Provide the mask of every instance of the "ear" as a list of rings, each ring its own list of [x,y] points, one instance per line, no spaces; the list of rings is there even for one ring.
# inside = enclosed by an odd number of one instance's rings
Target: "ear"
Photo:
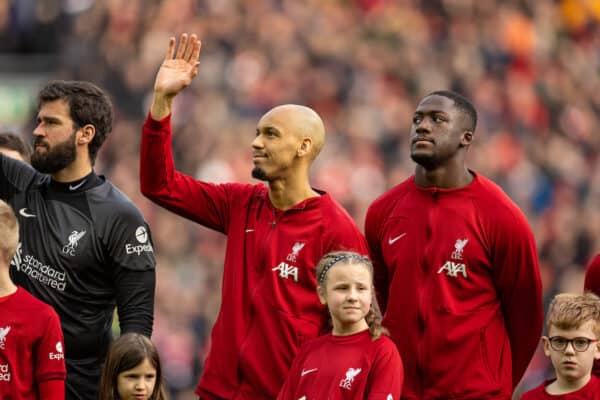
[[[594,359],[599,360],[600,358],[600,342],[595,342],[594,345],[595,345],[594,358]]]
[[[303,157],[310,153],[312,149],[312,139],[308,137],[302,138],[302,142],[300,146],[297,151],[297,156],[299,157]]]
[[[468,130],[464,131],[461,140],[461,145],[462,147],[466,147],[470,146],[473,140],[473,133],[474,132]]]
[[[544,354],[548,357],[550,357],[551,353],[551,350],[549,340],[547,336],[542,336],[543,347],[544,349]]]
[[[317,291],[321,304],[325,305],[327,304],[325,294],[325,288],[319,285],[317,289]]]
[[[77,140],[76,144],[79,145],[86,145],[90,143],[95,135],[95,128],[92,124],[88,124],[79,129],[77,133]]]

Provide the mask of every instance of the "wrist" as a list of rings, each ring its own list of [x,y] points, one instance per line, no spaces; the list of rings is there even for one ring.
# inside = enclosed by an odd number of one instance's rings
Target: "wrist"
[[[163,119],[171,113],[173,98],[174,100],[174,96],[159,95],[155,93],[151,107],[150,114],[153,119],[158,121]]]

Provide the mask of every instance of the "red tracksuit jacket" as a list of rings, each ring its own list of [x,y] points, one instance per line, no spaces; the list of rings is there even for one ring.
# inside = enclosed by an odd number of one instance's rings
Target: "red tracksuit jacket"
[[[546,381],[537,387],[529,391],[525,392],[521,398],[521,400],[600,400],[600,379],[592,375],[590,381],[582,388],[574,392],[560,395],[553,395],[546,393],[545,388],[556,379],[551,379]]]
[[[382,400],[399,399],[402,388],[403,371],[402,362],[394,343],[386,336],[382,336],[373,342],[368,329],[361,332],[346,336],[324,335],[305,345],[296,358],[293,364],[285,383],[278,396],[277,400],[342,400],[347,399]]]
[[[64,355],[64,341],[59,319],[53,308],[34,297],[23,288],[18,287],[17,291],[13,294],[0,298],[0,399],[27,400],[36,400],[40,398],[39,387],[45,383],[52,381],[62,389],[52,393],[44,393],[51,396],[44,399],[53,400],[64,399],[64,382],[66,378],[66,371]]]
[[[175,170],[171,150],[170,117],[156,122],[149,117],[144,125],[141,150],[141,191],[158,204],[184,217],[228,236],[223,277],[221,309],[212,331],[210,351],[196,393],[207,398],[244,399],[275,398],[301,345],[321,333],[325,325],[326,315],[316,293],[315,267],[322,255],[330,251],[348,249],[364,254],[368,252],[365,240],[348,214],[327,194],[305,200],[291,209],[283,211],[273,208],[268,197],[268,188],[262,184],[254,185],[234,183],[226,184],[213,184],[198,181]]]
[[[376,284],[384,314],[383,324],[389,329],[404,362],[405,378],[402,399],[509,399],[514,388],[522,376],[539,342],[543,319],[541,287],[535,241],[524,215],[495,184],[484,177],[474,174],[474,181],[465,187],[456,189],[422,188],[416,185],[413,176],[378,198],[369,208],[366,219],[365,231],[376,270]]]
[[[587,266],[585,275],[584,290],[592,292],[598,296],[600,296],[600,254],[594,257]],[[594,364],[593,372],[595,376],[600,377],[600,360],[596,360]]]

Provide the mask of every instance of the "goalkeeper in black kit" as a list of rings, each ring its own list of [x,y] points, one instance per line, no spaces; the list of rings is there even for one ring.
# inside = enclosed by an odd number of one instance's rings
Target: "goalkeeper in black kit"
[[[155,279],[155,261],[149,228],[138,208],[121,192],[104,177],[95,173],[93,167],[98,151],[112,128],[113,111],[110,100],[102,90],[91,83],[78,81],[52,81],[41,90],[38,100],[37,126],[33,132],[34,138],[31,165],[0,154],[0,197],[12,206],[19,220],[21,241],[11,264],[11,276],[16,283],[55,309],[59,316],[64,334],[67,371],[66,399],[96,399],[101,369],[111,338],[111,327],[116,306],[122,333],[135,332],[150,336],[152,332]]]

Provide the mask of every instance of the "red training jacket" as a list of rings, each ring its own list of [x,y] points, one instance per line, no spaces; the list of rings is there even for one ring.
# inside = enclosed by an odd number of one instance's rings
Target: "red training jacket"
[[[586,269],[584,285],[584,290],[592,292],[598,296],[600,296],[600,253],[591,260]],[[600,360],[596,360],[594,364],[593,373],[595,376],[600,377]]]
[[[15,293],[0,298],[0,399],[29,400],[36,400],[40,398],[51,400],[63,400],[66,375],[66,371],[64,355],[64,340],[58,316],[53,308],[34,297],[23,288],[19,287]]]
[[[327,194],[308,199],[286,211],[277,210],[272,206],[268,197],[268,188],[262,184],[253,185],[236,183],[215,184],[198,181],[175,170],[171,149],[170,117],[156,122],[149,116],[143,128],[141,152],[141,192],[158,204],[184,217],[228,236],[223,276],[221,309],[212,331],[210,351],[196,393],[204,398],[245,399],[271,399],[275,398],[301,345],[324,330],[326,315],[316,293],[315,267],[320,258],[326,253],[337,250],[354,250],[362,254],[368,253],[365,240],[348,214]]]
[[[351,399],[380,400],[399,399],[402,388],[403,372],[402,362],[394,343],[386,336],[382,336],[376,340],[372,339],[368,329],[361,332],[345,336],[324,335],[305,345],[295,359],[285,383],[276,400],[338,400]]]
[[[383,325],[387,327],[399,349],[405,368],[403,399],[510,399],[512,391],[521,378],[539,342],[543,320],[541,285],[535,241],[524,215],[494,183],[475,173],[473,181],[465,187],[454,189],[424,188],[416,185],[413,176],[378,198],[369,208],[365,224],[365,231],[376,270],[376,286],[384,313]]]
[[[525,392],[521,398],[521,400],[600,400],[600,379],[592,375],[591,379],[585,386],[578,390],[573,392],[559,395],[552,395],[547,393],[545,389],[548,385],[555,381],[555,379],[551,379],[546,381],[537,387],[529,391]]]

